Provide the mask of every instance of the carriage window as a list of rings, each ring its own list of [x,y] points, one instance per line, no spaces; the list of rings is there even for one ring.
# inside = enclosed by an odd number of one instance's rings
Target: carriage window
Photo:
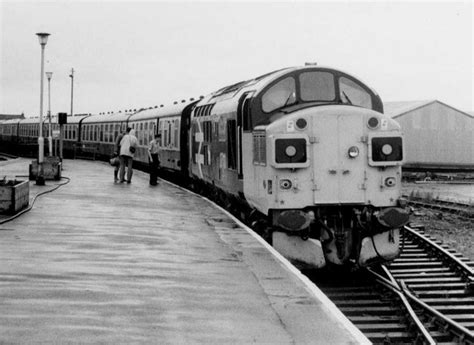
[[[301,99],[304,101],[331,101],[335,99],[335,91],[334,78],[332,74],[327,72],[307,72],[301,74],[299,78],[301,86]]]
[[[274,85],[263,95],[262,100],[262,110],[267,113],[271,112],[286,105],[292,104],[296,102],[296,92],[295,81],[293,77],[289,77],[280,81]]]
[[[355,105],[371,109],[372,107],[371,95],[359,85],[353,81],[342,76],[339,80],[340,97],[342,102],[345,104]]]

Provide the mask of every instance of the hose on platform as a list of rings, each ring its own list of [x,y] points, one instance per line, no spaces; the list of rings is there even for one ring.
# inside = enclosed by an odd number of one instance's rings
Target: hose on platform
[[[70,178],[66,177],[61,177],[61,179],[65,179],[66,181],[62,183],[57,184],[55,187],[37,194],[33,199],[30,205],[16,214],[8,218],[1,220],[0,221],[0,225],[4,224],[13,220],[20,216],[29,211],[33,208],[35,202],[38,197],[54,191],[58,189],[58,188],[67,184],[70,182]],[[29,176],[24,176],[18,175],[18,177],[27,177]],[[0,229],[1,232],[3,230],[1,229]]]

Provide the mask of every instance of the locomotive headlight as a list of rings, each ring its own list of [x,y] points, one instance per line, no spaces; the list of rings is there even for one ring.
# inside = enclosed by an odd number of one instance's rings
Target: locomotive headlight
[[[393,151],[393,147],[389,144],[384,144],[381,149],[382,153],[387,156],[389,156]]]
[[[351,158],[355,158],[359,155],[359,151],[358,147],[354,146],[353,146],[349,148],[348,153],[349,157]]]
[[[289,157],[293,157],[295,156],[297,151],[295,147],[291,145],[287,146],[285,150],[285,154]]]
[[[288,179],[284,179],[280,180],[280,188],[286,190],[291,188],[292,186],[292,182]]]

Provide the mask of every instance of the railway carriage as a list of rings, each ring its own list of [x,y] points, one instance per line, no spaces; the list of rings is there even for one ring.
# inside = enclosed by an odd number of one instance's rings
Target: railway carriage
[[[4,145],[9,144],[10,145],[15,144],[18,140],[18,126],[21,120],[19,119],[8,119],[10,120],[5,120],[1,122],[0,131],[0,139],[6,144]]]

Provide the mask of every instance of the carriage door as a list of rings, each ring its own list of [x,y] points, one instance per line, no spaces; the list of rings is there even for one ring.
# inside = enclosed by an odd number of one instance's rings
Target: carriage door
[[[250,101],[252,96],[254,92],[245,92],[240,98],[238,103],[237,114],[237,129],[238,159],[238,178],[243,180],[243,165],[242,148],[244,144],[244,139],[243,132],[250,132],[252,130],[250,120]]]
[[[314,202],[331,204],[338,203],[361,203],[365,202],[364,178],[365,166],[365,156],[360,145],[360,133],[362,132],[363,120],[357,115],[352,114],[348,115],[331,115],[329,114],[313,118],[313,127],[315,131],[317,139],[313,145],[314,179]],[[351,146],[358,146],[360,151],[359,157],[352,159],[348,158],[348,151]]]
[[[184,176],[188,176],[189,172],[189,159],[190,155],[189,148],[190,123],[191,113],[193,109],[196,102],[194,102],[187,106],[183,111],[181,115],[180,128],[180,160],[181,170]]]

